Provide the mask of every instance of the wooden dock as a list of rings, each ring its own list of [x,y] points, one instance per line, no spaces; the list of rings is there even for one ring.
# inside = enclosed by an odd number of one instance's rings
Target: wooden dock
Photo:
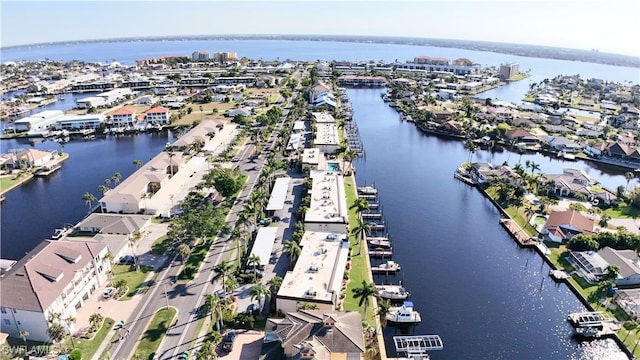
[[[529,236],[513,219],[507,218],[501,218],[500,222],[504,228],[508,231],[520,246],[525,247],[533,247],[538,243],[537,239]]]
[[[363,219],[380,219],[382,218],[382,214],[380,213],[362,213],[360,214]]]
[[[370,256],[376,258],[382,258],[389,257],[389,258],[393,256],[392,248],[386,249],[382,249],[374,248],[376,249],[371,249],[368,251]]]

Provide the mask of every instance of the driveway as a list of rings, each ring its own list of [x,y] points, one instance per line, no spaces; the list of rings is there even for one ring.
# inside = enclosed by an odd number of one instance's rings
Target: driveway
[[[254,360],[259,358],[261,348],[264,336],[264,331],[249,330],[245,332],[240,331],[234,343],[232,351],[228,353],[220,352],[219,354],[219,358],[238,360]]]

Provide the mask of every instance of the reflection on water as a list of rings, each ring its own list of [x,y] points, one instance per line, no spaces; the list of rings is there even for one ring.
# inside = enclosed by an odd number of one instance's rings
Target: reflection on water
[[[367,156],[356,162],[356,178],[358,185],[374,184],[379,188],[381,205],[393,248],[393,259],[403,267],[397,275],[375,275],[376,283],[397,283],[402,280],[423,320],[420,324],[402,329],[391,326],[383,328],[388,356],[395,356],[393,335],[439,334],[444,342],[444,350],[431,352],[431,359],[580,359],[587,350],[581,348],[566,317],[570,312],[587,310],[565,285],[555,283],[548,275],[550,268],[534,250],[519,248],[499,224],[500,213],[477,190],[454,179],[453,172],[469,155],[462,142],[420,134],[413,124],[399,121],[396,113],[381,100],[379,90],[347,90]],[[589,168],[592,173],[598,172],[582,162],[569,163],[535,154],[490,153],[482,151],[473,155],[480,161],[508,162],[513,165],[530,160],[539,163],[544,172],[561,172],[563,167]],[[604,184],[624,183],[624,176],[606,173],[600,180]],[[588,351],[597,350],[603,341],[594,341]],[[613,351],[624,357],[614,342]],[[373,266],[381,261],[373,260]]]

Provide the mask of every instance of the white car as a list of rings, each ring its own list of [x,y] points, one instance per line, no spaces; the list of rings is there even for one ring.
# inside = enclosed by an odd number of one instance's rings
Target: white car
[[[104,298],[108,299],[112,297],[115,293],[116,292],[116,288],[112,287],[107,287],[104,292],[103,295]]]

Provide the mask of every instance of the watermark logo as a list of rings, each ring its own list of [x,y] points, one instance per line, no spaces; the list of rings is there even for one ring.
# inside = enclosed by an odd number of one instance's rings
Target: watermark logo
[[[59,345],[52,344],[46,345],[36,345],[28,346],[24,345],[20,346],[14,346],[7,344],[2,344],[0,347],[0,355],[11,357],[22,356],[27,355],[39,357],[38,356],[58,355],[63,353],[63,348]]]

